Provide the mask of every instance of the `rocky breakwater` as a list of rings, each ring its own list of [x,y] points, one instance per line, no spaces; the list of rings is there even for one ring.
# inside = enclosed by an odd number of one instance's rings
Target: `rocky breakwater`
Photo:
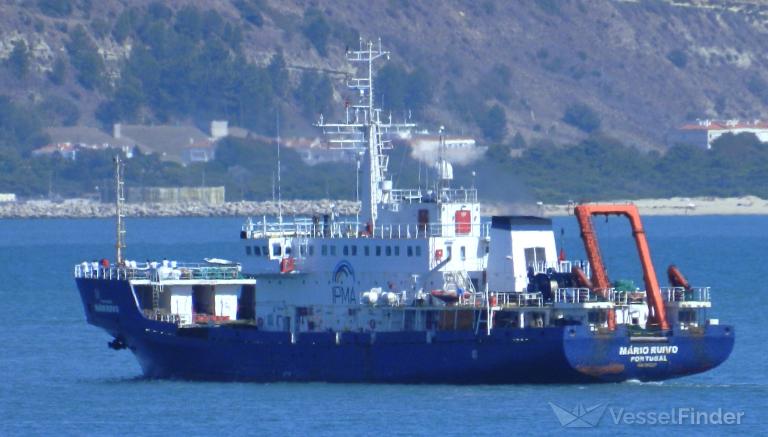
[[[130,217],[189,217],[244,216],[278,215],[278,202],[261,202],[243,201],[241,202],[226,202],[222,204],[214,205],[199,203],[138,203],[125,205],[125,214]],[[116,205],[77,199],[60,202],[38,201],[0,203],[0,218],[97,218],[114,217]],[[358,209],[358,203],[351,201],[311,200],[291,200],[282,202],[283,215],[302,215],[327,214],[334,210],[337,215],[354,215]]]

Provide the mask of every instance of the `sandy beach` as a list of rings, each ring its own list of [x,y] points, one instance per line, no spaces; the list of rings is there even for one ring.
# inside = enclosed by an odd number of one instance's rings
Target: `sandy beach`
[[[709,197],[677,197],[666,199],[654,199],[620,200],[601,202],[599,203],[617,203],[621,204],[632,203],[636,205],[642,215],[768,215],[768,200],[753,196],[721,198]],[[543,204],[538,207],[540,214],[547,216],[563,216],[572,214],[574,204],[557,205],[549,204]]]

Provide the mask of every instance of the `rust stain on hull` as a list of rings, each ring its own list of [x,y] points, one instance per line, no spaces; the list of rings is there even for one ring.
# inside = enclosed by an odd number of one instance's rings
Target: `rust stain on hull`
[[[614,363],[601,366],[576,366],[576,370],[584,374],[597,377],[606,375],[610,375],[619,374],[624,372],[625,368],[624,364],[618,363]]]

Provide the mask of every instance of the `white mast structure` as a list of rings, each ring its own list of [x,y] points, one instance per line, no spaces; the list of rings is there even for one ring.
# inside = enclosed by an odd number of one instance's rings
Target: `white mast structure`
[[[124,265],[124,251],[126,246],[125,241],[126,230],[124,220],[124,205],[125,201],[124,190],[124,164],[119,155],[114,158],[115,167],[116,207],[116,261],[117,265]]]
[[[279,111],[276,114],[276,134],[277,156],[277,191],[278,213],[278,218],[280,226],[282,227],[283,220],[282,207],[281,184],[281,171],[280,148],[280,130]]]
[[[389,58],[389,52],[382,50],[380,38],[376,46],[372,41],[364,42],[361,38],[359,50],[347,51],[347,60],[352,63],[364,64],[367,68],[362,77],[352,77],[347,82],[347,87],[360,93],[358,103],[346,107],[345,119],[344,123],[325,123],[322,114],[317,126],[322,128],[324,133],[333,136],[329,141],[335,149],[347,149],[364,152],[362,165],[368,180],[363,183],[361,197],[361,210],[363,217],[370,225],[371,229],[375,228],[378,215],[378,205],[391,202],[392,182],[387,173],[389,157],[383,152],[392,148],[390,141],[383,138],[390,131],[400,132],[416,126],[412,123],[392,123],[391,113],[387,122],[381,121],[381,109],[374,107],[373,67],[374,61],[383,57]]]

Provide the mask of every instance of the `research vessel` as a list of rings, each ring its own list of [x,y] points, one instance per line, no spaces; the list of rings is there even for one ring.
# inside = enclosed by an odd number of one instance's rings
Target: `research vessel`
[[[719,365],[729,356],[734,344],[734,328],[710,316],[710,288],[691,286],[676,266],[668,268],[669,287],[660,287],[640,218],[634,205],[576,205],[573,213],[579,222],[588,260],[567,262],[558,251],[550,219],[531,216],[483,216],[475,188],[452,188],[453,166],[441,155],[437,159],[433,186],[405,189],[395,188],[387,166],[391,139],[414,127],[410,122],[396,123],[373,104],[374,64],[390,56],[379,43],[367,42],[346,53],[349,61],[361,66],[347,84],[360,98],[346,107],[343,121],[331,124],[321,117],[318,124],[334,147],[353,150],[358,155],[360,212],[355,218],[327,215],[287,220],[282,216],[247,220],[239,231],[242,258],[233,262],[217,259],[191,264],[168,260],[138,263],[125,258],[122,163],[116,160],[117,248],[116,260],[76,264],[74,274],[88,322],[105,330],[112,337],[108,347],[132,351],[146,377],[205,380],[372,382],[380,383],[573,383],[663,380],[703,372]],[[607,275],[592,222],[594,215],[620,215],[629,218],[644,274],[645,289],[616,288]]]

